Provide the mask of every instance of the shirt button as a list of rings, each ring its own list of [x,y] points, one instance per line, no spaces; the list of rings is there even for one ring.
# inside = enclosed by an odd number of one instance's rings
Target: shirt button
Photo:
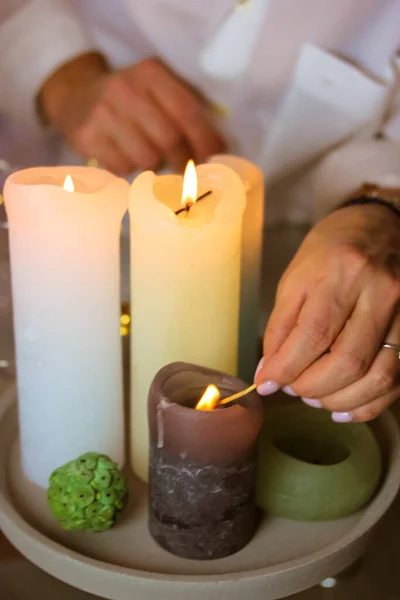
[[[211,106],[211,109],[212,113],[215,117],[224,118],[228,117],[230,111],[228,106],[223,104],[215,103]]]
[[[99,165],[98,160],[94,158],[90,158],[87,162],[87,166],[89,167],[93,167],[97,168]]]

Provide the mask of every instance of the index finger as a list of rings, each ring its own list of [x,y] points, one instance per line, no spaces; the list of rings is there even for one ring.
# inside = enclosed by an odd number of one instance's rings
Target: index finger
[[[292,298],[283,298],[278,295],[275,305],[268,322],[264,336],[263,351],[264,363],[273,357],[280,349],[292,331],[295,327],[298,320],[301,309],[306,299],[305,290],[302,294],[298,294]]]
[[[315,289],[309,293],[304,304],[301,309],[297,322],[281,346],[269,359],[265,361],[258,377],[275,381],[281,385],[287,385],[293,382],[330,347],[342,329],[353,309],[356,298],[343,301],[328,287],[324,289]]]
[[[199,163],[209,156],[222,151],[225,145],[221,137],[212,127],[207,117],[204,107],[199,98],[183,84],[165,69],[160,68],[153,86],[149,87],[148,92],[151,96],[175,123],[181,131],[192,149],[195,158]]]

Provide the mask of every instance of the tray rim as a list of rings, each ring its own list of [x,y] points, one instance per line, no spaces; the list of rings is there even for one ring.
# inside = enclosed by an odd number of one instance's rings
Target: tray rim
[[[378,523],[396,498],[400,488],[400,431],[393,416],[390,411],[386,411],[378,419],[385,421],[385,426],[391,431],[397,452],[395,457],[391,464],[391,469],[382,486],[380,492],[368,506],[367,511],[345,536],[333,542],[324,548],[299,558],[283,562],[276,565],[242,571],[216,574],[185,575],[151,572],[117,565],[99,560],[75,551],[52,539],[33,526],[20,514],[16,508],[5,496],[0,486],[0,527],[7,538],[14,544],[14,534],[8,530],[17,530],[27,537],[30,543],[41,547],[47,551],[54,551],[59,558],[63,558],[100,572],[106,571],[129,578],[134,578],[143,582],[183,583],[192,584],[235,581],[240,582],[260,577],[269,577],[284,572],[292,571],[316,561],[320,562],[337,553],[344,547],[349,547],[358,540],[368,534]],[[16,410],[17,396],[16,384],[11,384],[0,396],[0,423],[11,410]],[[377,498],[381,498],[382,502],[372,523],[366,528],[364,524],[365,520],[376,505]],[[29,560],[44,570],[39,561],[35,562],[34,558],[29,556]],[[16,442],[17,434],[8,445],[8,450]],[[7,461],[9,453],[0,458]],[[16,548],[23,554],[23,550],[16,544]],[[18,423],[16,427],[18,432]]]

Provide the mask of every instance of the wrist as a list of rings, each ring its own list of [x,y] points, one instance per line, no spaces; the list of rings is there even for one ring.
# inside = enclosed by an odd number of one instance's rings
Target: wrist
[[[97,53],[89,53],[80,56],[63,65],[45,81],[37,96],[37,109],[38,115],[44,124],[49,124],[59,128],[66,107],[71,96],[75,94],[77,90],[88,86],[106,74],[109,70],[106,62],[103,56]]]
[[[388,187],[381,187],[375,184],[365,183],[340,205],[335,209],[341,209],[341,208],[361,206],[368,207],[378,207],[388,213],[390,212],[400,220],[400,188]]]

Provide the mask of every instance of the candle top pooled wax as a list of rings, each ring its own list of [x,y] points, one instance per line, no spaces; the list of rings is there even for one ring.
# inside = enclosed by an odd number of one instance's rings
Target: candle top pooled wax
[[[14,173],[9,176],[6,182],[5,186],[13,185],[35,187],[44,186],[48,187],[53,186],[61,192],[75,193],[70,199],[71,201],[75,195],[84,195],[89,197],[93,194],[96,194],[117,181],[124,181],[105,170],[93,167],[77,166],[58,166],[54,167],[34,167],[21,170]],[[128,183],[124,182],[125,189],[128,190]]]
[[[157,176],[151,172],[144,173],[133,182],[131,196],[131,206],[142,226],[154,226],[154,223],[178,227],[183,231],[217,223],[226,220],[231,221],[242,215],[245,207],[243,184],[238,175],[227,166],[218,164],[206,164],[195,167],[193,161],[189,161],[184,178],[179,175],[165,175]],[[201,202],[197,202],[197,198],[201,198]]]
[[[18,218],[19,229],[23,223],[25,227],[34,231],[35,235],[44,235],[43,227],[53,232],[56,240],[68,230],[74,233],[78,228],[87,233],[89,226],[92,230],[97,224],[108,228],[109,222],[115,222],[115,227],[120,228],[120,223],[128,205],[129,195],[129,184],[124,179],[117,177],[105,170],[91,167],[77,166],[58,166],[56,167],[38,167],[25,169],[11,174],[6,180],[4,191],[7,213],[11,222]],[[55,246],[53,240],[50,246]],[[50,222],[52,227],[47,227]],[[50,244],[50,239],[46,243]]]
[[[221,196],[220,192],[216,189],[211,190],[206,181],[202,181],[194,201],[182,195],[182,178],[179,176],[159,176],[155,181],[153,189],[154,195],[157,201],[161,202],[169,208],[174,215],[180,227],[184,227],[195,228],[211,222],[214,218],[216,209],[219,204]],[[197,198],[201,197],[208,192],[208,195],[198,201]]]
[[[218,388],[223,398],[248,389],[244,383],[235,377],[210,369],[186,363],[174,363],[166,366],[159,371],[152,384],[149,395],[149,422],[151,439],[157,440],[157,447],[173,453],[184,447],[188,461],[200,461],[205,464],[230,463],[238,456],[247,456],[260,430],[262,419],[262,403],[257,393],[253,391],[244,396],[236,403],[218,407],[210,410],[196,410],[196,406],[208,382],[215,381],[214,388]]]

